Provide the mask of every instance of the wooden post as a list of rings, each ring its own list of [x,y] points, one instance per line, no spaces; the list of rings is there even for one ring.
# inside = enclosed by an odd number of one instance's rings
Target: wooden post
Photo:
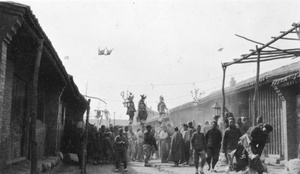
[[[253,125],[257,124],[256,123],[256,119],[258,116],[258,96],[259,86],[259,82],[260,66],[260,51],[262,51],[258,49],[258,46],[256,46],[256,50],[258,55],[257,60],[257,66],[256,81],[255,87],[254,100],[253,98],[254,104],[254,110]]]
[[[89,120],[90,104],[90,99],[88,99],[87,107],[86,120],[85,133],[84,137],[85,136],[84,140],[83,149],[83,154],[81,168],[81,174],[86,174],[86,164],[87,150],[88,136]]]
[[[43,39],[39,39],[38,42],[37,53],[34,68],[33,77],[33,81],[32,85],[33,85],[31,92],[31,174],[37,174],[37,151],[36,132],[36,126],[37,110],[38,86],[38,78],[40,66],[42,52],[43,48],[43,44],[44,40]]]
[[[223,74],[222,87],[223,104],[222,105],[222,113],[223,125],[225,122],[225,109],[226,105],[225,92],[225,88],[224,90],[225,86],[225,79],[226,69],[226,65],[225,67],[222,63]]]

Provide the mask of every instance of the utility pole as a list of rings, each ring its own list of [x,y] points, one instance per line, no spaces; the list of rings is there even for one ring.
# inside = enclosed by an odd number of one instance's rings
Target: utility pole
[[[114,113],[114,127],[115,125],[115,116],[116,110]]]
[[[81,166],[81,174],[86,174],[86,167],[87,151],[88,136],[89,120],[90,105],[90,101],[92,100],[88,99],[86,114],[86,122],[84,140],[83,151],[82,164],[80,164]]]

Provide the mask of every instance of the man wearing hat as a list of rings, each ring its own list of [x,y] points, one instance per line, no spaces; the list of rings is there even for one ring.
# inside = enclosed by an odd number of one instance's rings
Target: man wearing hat
[[[217,123],[216,121],[212,121],[211,123],[212,127],[213,128],[209,129],[205,135],[206,142],[207,146],[207,162],[209,167],[208,170],[210,170],[210,166],[212,165],[212,166],[211,170],[212,172],[216,172],[216,170],[214,168],[216,164],[218,161],[221,144],[222,140],[222,136],[221,132],[217,127]],[[211,158],[212,159],[212,163],[211,165]]]
[[[151,125],[147,125],[146,127],[147,131],[144,135],[144,143],[143,147],[144,153],[146,157],[145,156],[145,161],[143,162],[145,162],[144,166],[148,167],[152,166],[149,164],[149,160],[151,156],[152,152],[152,148],[154,145],[155,150],[158,150],[158,148],[156,144],[156,141],[153,134],[151,133],[151,129],[152,129]]]

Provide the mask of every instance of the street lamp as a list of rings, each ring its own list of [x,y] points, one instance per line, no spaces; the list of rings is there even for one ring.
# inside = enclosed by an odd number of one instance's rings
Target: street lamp
[[[215,102],[213,106],[212,107],[214,115],[214,119],[217,121],[219,119],[221,112],[221,108],[218,103],[219,102]]]

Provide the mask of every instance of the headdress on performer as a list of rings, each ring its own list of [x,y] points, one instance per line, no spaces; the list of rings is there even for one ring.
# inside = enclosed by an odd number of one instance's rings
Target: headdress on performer
[[[160,100],[164,100],[164,97],[161,95],[159,98]]]
[[[132,101],[134,99],[134,95],[130,92],[129,97],[128,95],[128,100]]]

